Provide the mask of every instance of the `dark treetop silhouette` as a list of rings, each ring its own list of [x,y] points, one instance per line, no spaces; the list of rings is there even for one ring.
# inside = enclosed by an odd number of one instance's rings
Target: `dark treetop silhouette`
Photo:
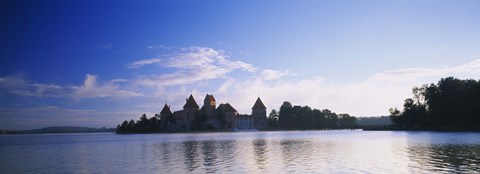
[[[462,80],[451,77],[447,78],[443,78],[436,84],[425,85],[413,88],[413,98],[407,98],[404,103],[402,112],[396,108],[390,108],[391,117],[392,121],[401,129],[435,130],[469,130],[480,131],[480,81],[470,79],[466,80]]]

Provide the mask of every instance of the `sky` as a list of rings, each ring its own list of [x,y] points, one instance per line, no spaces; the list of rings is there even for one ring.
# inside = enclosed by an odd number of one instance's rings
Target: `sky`
[[[30,129],[51,126],[65,126],[114,127],[124,120],[137,119],[144,113],[151,117],[160,112],[165,102],[174,110],[181,110],[186,98],[192,93],[200,106],[206,94],[213,94],[218,103],[229,103],[243,114],[249,114],[256,99],[260,97],[267,107],[267,113],[280,107],[283,101],[289,101],[294,105],[307,105],[313,108],[328,109],[337,113],[347,113],[354,116],[375,116],[388,115],[388,109],[394,107],[401,108],[405,98],[412,97],[412,87],[436,82],[442,78],[452,76],[463,79],[480,79],[480,1],[457,0],[387,1],[363,0],[237,1],[210,0],[164,1],[143,1],[105,0],[101,1],[51,0],[36,1],[24,0],[2,0],[0,4],[0,129]]]

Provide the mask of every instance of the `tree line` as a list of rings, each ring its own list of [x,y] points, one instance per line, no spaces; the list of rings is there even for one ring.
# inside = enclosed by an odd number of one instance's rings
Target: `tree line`
[[[177,121],[173,115],[170,116],[166,119],[161,119],[160,114],[156,114],[153,117],[149,118],[144,114],[136,121],[132,119],[130,121],[126,120],[122,123],[117,126],[117,133],[155,133],[170,132],[172,131],[171,126],[176,126]],[[204,126],[207,118],[206,114],[203,108],[195,112],[194,120],[192,121],[190,126],[192,131],[199,131],[210,130],[214,128]],[[227,126],[226,125],[226,121],[223,116],[223,112],[219,111],[216,116],[220,124],[218,130],[225,130]]]
[[[356,118],[347,114],[337,114],[327,109],[321,110],[317,109],[313,109],[308,106],[293,106],[290,102],[285,101],[277,112],[277,110],[273,109],[267,118],[268,128],[266,129],[285,130],[295,130],[344,129],[351,129],[356,128]],[[117,133],[153,133],[170,132],[167,125],[171,125],[176,123],[174,116],[164,120],[160,119],[160,114],[154,114],[156,116],[149,118],[144,114],[137,120],[130,119],[130,121],[126,120],[117,126]],[[192,131],[199,131],[210,130],[211,128],[203,126],[206,120],[206,115],[203,109],[201,109],[196,114],[191,126]],[[226,122],[222,112],[217,112],[217,118],[220,122],[220,126],[219,130],[226,130]]]
[[[87,133],[106,132],[115,132],[115,128],[108,128],[104,127],[100,128],[82,127],[74,126],[53,126],[51,127],[47,127],[38,129],[22,130],[0,130],[0,134],[35,134],[56,133]]]
[[[403,109],[392,108],[389,110],[391,119],[396,125],[403,129],[415,129],[434,130],[438,129],[443,130],[480,130],[480,99],[480,81],[472,80],[473,79],[462,80],[452,77],[449,77],[440,79],[437,84],[426,84],[421,87],[414,87],[412,91],[414,97],[405,99]]]
[[[356,118],[347,114],[337,114],[327,109],[321,110],[317,109],[313,109],[308,106],[293,106],[289,101],[285,101],[281,106],[278,112],[274,109],[271,112],[268,117],[268,121],[269,127],[273,129],[286,130],[303,130],[326,129],[352,129],[356,128]]]
[[[147,133],[160,132],[161,128],[161,124],[160,120],[156,117],[147,118],[146,114],[143,114],[140,118],[140,119],[136,121],[132,119],[129,121],[125,120],[123,123],[118,125],[117,128],[116,132],[119,133]]]

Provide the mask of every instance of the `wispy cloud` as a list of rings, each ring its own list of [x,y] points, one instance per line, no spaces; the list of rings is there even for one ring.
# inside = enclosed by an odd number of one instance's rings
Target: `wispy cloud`
[[[78,100],[86,98],[94,98],[113,97],[122,98],[140,96],[144,94],[136,92],[122,89],[120,89],[119,83],[127,81],[123,79],[114,79],[104,83],[99,84],[97,81],[97,76],[93,75],[87,74],[83,84],[78,86],[72,85],[65,85],[65,86],[54,84],[37,83],[28,81],[24,77],[20,75],[10,76],[0,78],[0,88],[1,92],[6,92],[15,94],[23,96],[38,97],[47,98],[70,98]]]
[[[149,58],[151,59],[147,59],[136,61],[127,65],[129,69],[130,68],[139,68],[143,66],[153,64],[157,64],[161,62],[163,60],[159,58]]]
[[[391,83],[391,84],[396,83],[404,83],[415,82],[420,80],[424,78],[437,78],[436,81],[440,77],[451,76],[455,76],[461,78],[480,78],[480,57],[476,56],[475,59],[466,63],[455,66],[438,68],[407,68],[382,72],[373,75],[373,76],[369,77],[368,82],[374,83],[377,81],[383,81]]]
[[[125,90],[119,89],[119,85],[116,82],[120,81],[118,79],[101,84],[97,84],[97,76],[93,75],[87,74],[84,82],[83,85],[77,87],[77,86],[72,87],[74,96],[72,96],[76,99],[90,98],[107,97],[115,97],[124,98],[131,97],[142,96],[143,94],[136,92]]]
[[[135,114],[152,113],[159,112],[162,106],[166,102],[171,105],[173,110],[180,110],[190,92],[193,94],[199,103],[206,93],[213,93],[219,102],[228,102],[242,113],[249,113],[257,97],[261,97],[269,109],[278,109],[284,100],[290,101],[294,104],[305,105],[322,109],[326,108],[341,113],[347,113],[358,116],[387,115],[389,107],[401,107],[404,99],[411,96],[411,87],[429,83],[436,83],[441,77],[453,76],[461,78],[469,78],[480,79],[480,57],[456,66],[432,68],[407,68],[378,72],[358,82],[340,84],[331,82],[328,77],[318,76],[298,76],[294,71],[284,70],[264,69],[248,63],[231,58],[223,51],[205,47],[190,47],[186,48],[169,49],[155,57],[136,61],[127,65],[128,70],[136,72],[139,67],[147,68],[151,66],[163,69],[157,74],[141,74],[129,79],[114,79],[102,81],[95,75],[87,74],[82,84],[76,85],[46,84],[30,81],[20,75],[0,77],[0,93],[9,93],[23,96],[57,98],[67,98],[76,100],[102,98],[108,97],[117,98],[143,97],[139,100],[131,99],[121,100],[128,103],[132,110],[144,110]],[[58,110],[58,115],[65,114],[74,114],[69,111]],[[39,108],[34,108],[26,111],[33,112]],[[53,107],[49,110],[57,112]],[[46,112],[46,108],[39,109]],[[3,114],[8,112],[4,109]]]
[[[125,120],[129,120],[135,117],[140,117],[143,112],[129,109],[130,110],[104,111],[81,109],[73,109],[54,106],[43,105],[39,106],[24,108],[0,108],[0,128],[5,129],[29,129],[46,127],[51,126],[78,126],[101,127],[105,126],[108,127],[113,127]],[[154,113],[145,113],[151,115]]]
[[[480,58],[457,66],[438,68],[409,68],[387,71],[374,74],[368,78],[360,82],[355,83],[339,84],[329,82],[327,78],[321,77],[312,77],[275,81],[269,81],[268,78],[258,78],[242,81],[234,79],[226,80],[219,88],[217,92],[217,98],[223,98],[231,103],[239,110],[243,112],[249,112],[257,96],[261,97],[270,109],[278,109],[283,101],[288,100],[295,104],[303,105],[307,105],[318,108],[327,108],[339,112],[345,112],[350,114],[363,116],[374,115],[384,115],[388,114],[388,108],[393,107],[401,107],[405,98],[411,96],[411,91],[412,87],[428,83],[436,83],[441,77],[453,76],[461,78],[469,78],[480,79]]]
[[[147,45],[148,50],[149,49],[156,50],[168,50],[173,48],[171,47],[170,47],[163,45]]]
[[[136,84],[143,86],[151,86],[162,87],[191,84],[198,81],[222,78],[226,78],[227,74],[235,70],[243,70],[249,72],[254,72],[257,70],[253,65],[240,61],[231,60],[223,51],[219,51],[211,48],[201,47],[190,47],[179,49],[170,53],[158,56],[163,58],[156,58],[140,60],[129,64],[129,67],[136,67],[153,64],[159,65],[165,68],[173,68],[175,71],[171,73],[151,75],[144,75],[135,80]]]
[[[295,72],[284,70],[262,69],[248,63],[231,60],[224,52],[202,47],[192,47],[182,49],[169,57],[161,59],[162,63],[157,65],[166,68],[173,68],[172,73],[142,76],[136,79],[135,83],[139,85],[159,87],[160,93],[156,97],[166,99],[174,106],[181,106],[184,101],[182,96],[194,91],[194,96],[202,98],[203,93],[213,92],[219,100],[231,103],[241,112],[249,113],[255,99],[260,96],[271,109],[278,109],[283,101],[288,100],[295,104],[306,105],[319,108],[326,108],[355,115],[387,115],[389,107],[401,107],[405,98],[411,96],[411,90],[413,86],[419,86],[426,83],[434,83],[443,77],[452,76],[463,78],[480,78],[480,58],[456,66],[433,68],[408,68],[384,71],[374,74],[360,82],[341,84],[330,82],[328,78],[319,76],[284,78],[296,76]],[[205,80],[219,79],[223,82],[214,87],[217,91],[205,91]],[[240,78],[234,73],[228,74],[235,70],[242,70],[252,73],[248,78]],[[172,87],[173,90],[164,91],[164,87]],[[172,95],[181,99],[172,99]],[[213,84],[207,86],[212,87]]]
[[[279,71],[270,69],[264,69],[266,70],[262,70],[260,74],[262,79],[268,80],[272,80],[281,78],[287,76],[294,76],[297,74],[287,70],[283,71]]]
[[[6,92],[15,94],[23,96],[40,97],[51,97],[55,98],[58,97],[62,97],[66,94],[68,94],[68,90],[61,86],[53,84],[48,84],[32,82],[26,80],[22,74],[17,74],[13,75],[4,77],[0,77],[0,92]]]

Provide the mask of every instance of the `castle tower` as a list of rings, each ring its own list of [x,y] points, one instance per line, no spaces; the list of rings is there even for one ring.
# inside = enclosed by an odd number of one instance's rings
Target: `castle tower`
[[[163,120],[168,120],[166,119],[172,115],[171,109],[170,111],[170,106],[169,106],[166,104],[165,104],[161,112],[160,113],[160,119]]]
[[[173,116],[173,114],[170,109],[170,105],[169,107],[166,103],[160,113],[161,127],[166,130],[166,129],[170,129],[170,123],[172,119],[171,119]]]
[[[267,120],[266,115],[266,107],[263,103],[259,97],[258,97],[253,107],[252,108],[252,115],[254,119],[254,128],[257,129],[262,129],[266,127]]]
[[[207,94],[204,100],[204,106],[203,104],[204,111],[208,119],[210,117],[215,117],[215,113],[216,103],[215,98],[211,95]]]
[[[225,127],[227,129],[237,129],[237,118],[238,114],[237,110],[232,107],[229,103],[225,103],[227,104],[220,104],[217,109],[217,112],[219,112],[223,114],[224,119],[225,123],[223,123]],[[218,125],[220,126],[222,125]]]
[[[182,125],[183,129],[189,130],[192,122],[193,122],[195,118],[195,114],[199,109],[199,107],[194,98],[191,94],[187,100],[186,98],[186,103],[183,107],[183,116]]]

